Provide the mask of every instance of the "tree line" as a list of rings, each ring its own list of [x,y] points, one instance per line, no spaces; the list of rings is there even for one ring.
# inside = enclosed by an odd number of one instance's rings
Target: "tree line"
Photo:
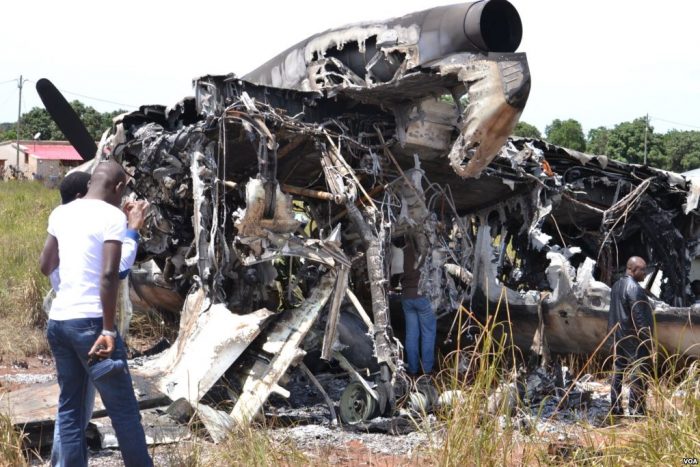
[[[66,138],[45,109],[40,107],[35,107],[20,116],[20,132],[19,139],[30,140],[38,133],[40,133],[39,140],[65,140]],[[112,119],[116,116],[127,111],[121,110],[102,113],[78,100],[74,100],[70,103],[94,140],[98,142],[104,131],[112,125]],[[16,140],[17,136],[15,123],[0,123],[0,141]]]
[[[656,133],[652,125],[648,125],[645,116],[630,121],[622,122],[610,128],[604,127],[592,128],[585,137],[580,123],[574,119],[561,120],[556,119],[546,126],[544,138],[535,126],[523,121],[519,122],[514,131],[516,136],[544,139],[553,144],[592,154],[605,155],[619,161],[638,164],[644,164],[645,130],[646,132],[647,164],[654,167],[679,172],[700,168],[700,131],[692,131],[670,130],[664,134]]]

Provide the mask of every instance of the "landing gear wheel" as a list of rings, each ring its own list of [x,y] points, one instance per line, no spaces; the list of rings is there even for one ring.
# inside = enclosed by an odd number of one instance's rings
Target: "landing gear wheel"
[[[425,414],[433,411],[437,403],[439,396],[437,391],[429,381],[420,381],[420,379],[415,392],[412,392],[409,396],[409,407],[415,414]]]
[[[395,408],[395,400],[391,399],[394,397],[390,383],[382,382],[377,383],[376,391],[379,399],[378,406],[377,415],[388,416],[392,414]]]
[[[377,402],[366,390],[362,384],[356,381],[351,381],[341,395],[339,406],[341,420],[347,424],[354,424],[370,420],[378,415],[379,409]]]

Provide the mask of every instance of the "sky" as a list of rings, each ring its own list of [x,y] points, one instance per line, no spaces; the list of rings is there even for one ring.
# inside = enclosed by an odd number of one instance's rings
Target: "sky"
[[[18,76],[30,80],[24,83],[22,112],[42,104],[33,86],[42,76],[51,80],[69,100],[78,99],[102,112],[122,108],[130,110],[144,104],[172,104],[192,93],[192,79],[201,75],[234,73],[241,76],[289,47],[315,33],[357,21],[381,20],[455,1],[405,0],[398,1],[356,0],[348,1],[314,0],[289,2],[200,0],[196,1],[121,0],[117,2],[71,0],[27,0],[3,3],[3,24],[0,30],[0,122],[16,122],[18,107]],[[531,94],[521,119],[535,125],[542,131],[554,119],[576,118],[586,131],[601,126],[610,126],[648,114],[655,131],[700,130],[700,36],[697,24],[700,13],[700,2],[675,0],[658,1],[638,0],[510,0],[521,15],[524,36],[518,51],[527,53],[532,79]]]

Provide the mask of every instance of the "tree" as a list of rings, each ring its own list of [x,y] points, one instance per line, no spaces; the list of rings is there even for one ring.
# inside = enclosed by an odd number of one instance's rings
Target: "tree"
[[[34,107],[28,112],[22,115],[20,119],[20,139],[32,139],[37,133],[41,133],[40,139],[45,140],[54,140],[65,139],[62,133],[55,124],[46,110],[38,107]]]
[[[610,131],[610,130],[603,126],[589,130],[586,147],[586,152],[592,154],[603,155],[607,154],[607,147]]]
[[[691,170],[696,168],[700,168],[700,131],[685,131],[671,130],[663,136],[664,147],[670,169],[674,171],[681,172]]]
[[[15,140],[17,139],[16,134],[16,130],[12,128],[13,129],[9,129],[5,130],[0,129],[0,141],[9,141]]]
[[[36,133],[41,133],[40,140],[61,140],[66,138],[44,108],[35,107],[21,116],[20,125],[20,139],[32,139]],[[111,112],[101,113],[77,100],[73,100],[70,104],[76,112],[78,116],[85,126],[88,132],[96,141],[100,139],[103,132],[112,125],[112,118],[117,115],[125,111],[119,110]]]
[[[124,112],[124,110],[120,110],[104,113],[97,112],[92,106],[88,106],[77,100],[75,100],[70,103],[91,135],[92,135],[95,140],[99,140],[105,130],[111,127],[113,117]]]
[[[646,128],[647,152],[647,164],[654,167],[665,169],[669,169],[671,165],[665,155],[663,144],[663,138],[658,134],[654,133],[652,126],[647,127],[646,117],[641,117],[632,121],[624,122],[617,124],[609,133],[607,148],[607,155],[614,159],[631,163],[640,164],[644,164],[644,152],[645,130]]]
[[[516,126],[513,132],[513,135],[516,136],[530,138],[541,139],[541,134],[537,128],[533,125],[523,121],[519,121]]]
[[[555,119],[551,124],[546,127],[545,132],[547,141],[553,144],[579,151],[585,151],[586,145],[582,128],[580,123],[573,119],[563,120]]]

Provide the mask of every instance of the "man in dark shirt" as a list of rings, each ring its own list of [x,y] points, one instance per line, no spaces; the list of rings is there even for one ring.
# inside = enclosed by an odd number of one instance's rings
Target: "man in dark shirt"
[[[627,263],[626,275],[617,281],[612,287],[609,317],[609,329],[614,329],[614,370],[611,385],[611,415],[622,415],[621,394],[623,374],[629,367],[633,368],[630,386],[629,411],[631,415],[646,415],[645,407],[646,379],[649,374],[649,365],[653,324],[652,309],[645,291],[638,283],[645,278],[646,263],[641,257],[630,257]]]
[[[421,268],[424,258],[417,258],[413,237],[406,236],[406,246],[404,250],[404,273],[401,280],[402,304],[406,322],[406,332],[405,345],[408,367],[408,374],[412,376],[418,376],[422,364],[423,372],[428,375],[433,371],[435,348],[435,341],[437,320],[429,298],[422,295],[419,286],[421,275]]]
[[[693,297],[693,304],[700,304],[700,280],[695,279],[691,283],[691,290]]]

